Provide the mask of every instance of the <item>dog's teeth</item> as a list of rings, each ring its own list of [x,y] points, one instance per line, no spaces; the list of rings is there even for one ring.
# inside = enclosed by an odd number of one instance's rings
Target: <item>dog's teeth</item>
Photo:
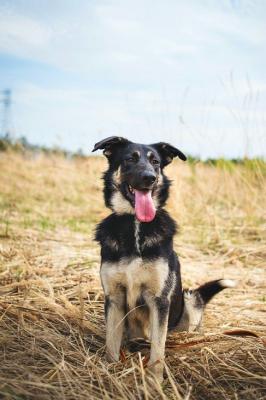
[[[129,185],[129,189],[131,193],[134,193],[134,190],[131,185]]]

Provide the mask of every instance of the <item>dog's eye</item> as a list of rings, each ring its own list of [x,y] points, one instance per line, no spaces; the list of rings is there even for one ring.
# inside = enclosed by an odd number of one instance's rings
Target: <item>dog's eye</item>
[[[154,159],[151,161],[153,165],[158,165],[159,163],[160,162],[156,159]]]
[[[130,157],[125,160],[128,162],[135,162],[136,160],[134,159],[136,158]]]

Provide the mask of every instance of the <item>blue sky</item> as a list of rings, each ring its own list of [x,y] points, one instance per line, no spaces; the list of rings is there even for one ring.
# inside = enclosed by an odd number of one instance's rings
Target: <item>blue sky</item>
[[[90,151],[95,141],[107,136],[118,134],[140,142],[169,141],[189,154],[210,157],[266,156],[266,65],[266,1],[165,0],[83,1],[53,0],[40,1],[30,0],[0,1],[0,90],[11,87],[13,96],[11,128],[14,135],[25,135],[31,142],[48,145],[59,145],[73,151],[81,148],[86,152]]]

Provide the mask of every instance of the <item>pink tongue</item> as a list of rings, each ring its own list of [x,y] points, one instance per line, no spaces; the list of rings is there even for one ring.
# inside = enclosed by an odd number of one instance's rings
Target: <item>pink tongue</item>
[[[155,216],[156,212],[156,210],[152,199],[151,192],[152,191],[145,191],[147,192],[139,191],[135,189],[135,209],[136,215],[138,220],[142,222],[149,222],[153,220]]]

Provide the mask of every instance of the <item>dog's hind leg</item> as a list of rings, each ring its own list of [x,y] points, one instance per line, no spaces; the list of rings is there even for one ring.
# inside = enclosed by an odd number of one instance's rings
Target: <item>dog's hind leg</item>
[[[202,323],[203,314],[206,306],[211,299],[217,294],[221,291],[227,288],[232,288],[236,286],[236,281],[231,280],[227,279],[220,279],[205,283],[196,289],[183,289],[183,309],[181,315],[175,324],[170,325],[169,330],[184,331],[192,332],[195,331],[200,331]],[[175,296],[172,301],[176,301]]]

